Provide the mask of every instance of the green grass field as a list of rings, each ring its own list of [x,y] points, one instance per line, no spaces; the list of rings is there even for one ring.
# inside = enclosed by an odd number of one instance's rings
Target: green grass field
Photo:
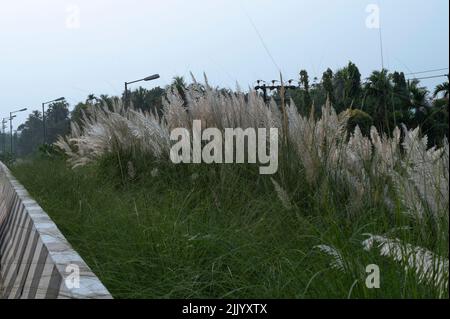
[[[341,188],[328,182],[313,188],[305,183],[301,173],[294,175],[282,167],[275,179],[286,189],[293,207],[286,207],[279,198],[269,177],[259,175],[255,166],[178,166],[136,160],[134,166],[117,165],[114,157],[92,165],[73,170],[61,159],[37,159],[12,166],[13,173],[52,218],[73,246],[116,298],[439,298],[436,288],[420,282],[411,271],[406,271],[402,265],[380,255],[376,250],[368,252],[362,249],[362,241],[367,238],[364,233],[389,234],[413,244],[419,237],[415,232],[404,228],[409,222],[400,214],[388,212],[376,193],[370,195],[373,200],[362,203],[348,203]],[[365,284],[366,268],[370,264],[378,264],[381,272],[381,289],[368,289]],[[340,251],[345,267],[344,271],[333,268],[331,258],[318,249],[316,245],[331,245]],[[444,247],[445,243],[437,243],[431,236],[428,242],[420,242],[422,246]]]

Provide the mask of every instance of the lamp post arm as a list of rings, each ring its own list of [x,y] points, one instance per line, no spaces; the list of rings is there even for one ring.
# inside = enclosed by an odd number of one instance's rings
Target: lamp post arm
[[[143,81],[144,81],[144,79],[140,79],[138,80],[127,82],[125,82],[126,85],[131,84],[137,83]]]

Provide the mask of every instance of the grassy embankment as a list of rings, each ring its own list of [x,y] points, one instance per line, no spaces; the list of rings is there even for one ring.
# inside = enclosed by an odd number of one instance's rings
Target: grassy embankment
[[[285,188],[290,203],[283,205],[269,177],[259,175],[255,166],[178,166],[134,160],[132,168],[113,157],[73,171],[62,159],[38,159],[13,166],[11,170],[53,219],[66,237],[115,297],[128,298],[404,298],[438,298],[437,290],[429,285],[421,283],[413,272],[405,272],[403,265],[381,256],[376,250],[369,252],[362,249],[362,241],[367,238],[364,233],[390,234],[407,242],[445,251],[445,243],[438,243],[431,235],[428,242],[419,241],[420,235],[413,229],[404,229],[408,219],[398,211],[388,211],[377,193],[370,194],[371,201],[350,204],[346,199],[346,190],[329,182],[313,188],[306,183],[301,167],[293,168],[301,174],[289,174],[293,170],[281,167],[278,175],[274,177]],[[330,266],[330,257],[318,249],[316,245],[332,245],[341,253],[345,269],[341,271]],[[377,264],[381,271],[381,289],[366,289],[366,267],[370,264]]]

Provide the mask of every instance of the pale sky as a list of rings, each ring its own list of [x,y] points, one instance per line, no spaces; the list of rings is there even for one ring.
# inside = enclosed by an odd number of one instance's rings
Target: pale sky
[[[369,4],[379,5],[386,68],[409,73],[449,67],[449,0],[191,0],[0,0],[0,118],[7,117],[10,111],[25,107],[39,110],[42,102],[65,96],[72,107],[91,93],[98,94],[120,95],[123,90],[123,82],[138,79],[158,72],[162,79],[142,85],[147,88],[169,84],[173,76],[180,75],[189,78],[189,70],[200,80],[206,72],[211,84],[234,88],[237,81],[243,88],[251,87],[258,78],[268,81],[279,78],[278,66],[286,79],[297,79],[300,69],[307,69],[311,78],[320,77],[327,67],[335,69],[343,66],[350,60],[356,63],[365,78],[372,70],[381,68],[379,32],[366,26],[368,15],[366,9]],[[432,87],[446,79],[424,80],[423,84]],[[15,128],[29,114],[24,112],[15,123]],[[433,74],[446,74],[447,70]]]

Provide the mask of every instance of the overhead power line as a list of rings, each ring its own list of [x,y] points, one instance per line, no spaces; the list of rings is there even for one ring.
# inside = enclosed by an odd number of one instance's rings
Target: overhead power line
[[[281,73],[281,69],[277,63],[275,59],[269,49],[269,48],[264,40],[263,36],[262,35],[259,31],[256,25],[252,19],[249,14],[241,4],[241,9],[246,16],[249,22],[252,26],[260,41],[267,54],[271,60],[277,70]]]
[[[449,67],[445,68],[429,70],[422,71],[409,73],[405,74],[406,75],[412,75],[428,73],[442,71],[450,69],[448,68]]]
[[[447,77],[450,75],[448,74],[441,74],[443,75],[438,75],[425,77],[417,78],[416,77],[409,80],[417,80],[430,79],[443,77]]]

